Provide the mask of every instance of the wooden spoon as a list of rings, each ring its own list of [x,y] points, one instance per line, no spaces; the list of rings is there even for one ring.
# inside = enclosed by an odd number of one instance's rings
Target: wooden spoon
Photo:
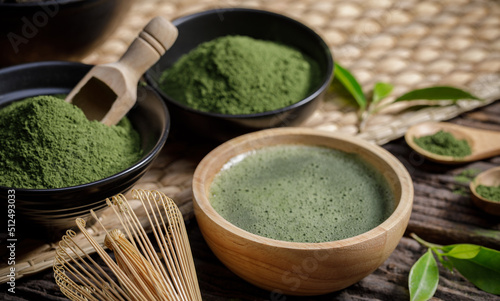
[[[472,128],[444,122],[425,122],[411,127],[405,134],[405,139],[408,145],[413,149],[430,160],[441,163],[452,164],[469,162],[483,159],[500,154],[500,132]],[[451,133],[456,139],[464,139],[469,143],[472,152],[470,155],[463,157],[456,157],[439,155],[428,151],[420,147],[414,142],[414,138],[431,135],[436,133],[441,130]]]
[[[476,189],[479,185],[492,186],[500,186],[500,166],[485,171],[476,176],[474,180],[470,184],[470,189],[472,193],[472,197],[473,201],[479,208],[488,213],[496,215],[500,215],[500,202],[493,201],[485,198],[477,193]]]
[[[66,101],[72,103],[82,109],[89,120],[98,120],[107,125],[113,125],[119,122],[134,105],[137,97],[137,85],[140,78],[165,52],[176,40],[178,33],[177,29],[172,23],[161,17],[156,17],[147,24],[120,59],[116,62],[94,66],[83,78],[66,97]]]

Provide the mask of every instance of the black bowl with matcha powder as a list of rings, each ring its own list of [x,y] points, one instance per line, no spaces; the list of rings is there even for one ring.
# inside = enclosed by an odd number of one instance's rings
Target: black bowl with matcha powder
[[[137,92],[137,102],[122,121],[116,126],[108,127],[96,121],[88,121],[81,110],[63,100],[63,95],[67,94],[88,72],[93,66],[74,62],[49,61],[23,64],[0,69],[0,141],[0,202],[6,207],[15,201],[17,232],[58,241],[66,230],[76,228],[75,219],[80,216],[92,224],[89,211],[94,209],[98,216],[106,206],[106,198],[128,191],[143,176],[166,142],[170,127],[170,115],[163,100],[149,87],[140,85]]]
[[[129,167],[139,160],[142,155],[141,142],[139,135],[133,128],[129,120],[125,117],[118,125],[109,127],[97,121],[89,121],[81,110],[60,97],[46,95],[20,100],[0,109],[0,139],[2,143],[0,150],[0,185],[8,187],[34,189],[48,189],[68,187],[93,182],[115,174]]]
[[[164,99],[171,113],[173,129],[186,138],[207,138],[219,141],[224,141],[252,131],[283,126],[299,126],[314,113],[333,77],[333,59],[328,45],[316,32],[298,21],[283,15],[267,11],[243,8],[224,8],[199,12],[178,18],[171,22],[179,29],[179,35],[175,43],[155,65],[146,72],[146,80]]]

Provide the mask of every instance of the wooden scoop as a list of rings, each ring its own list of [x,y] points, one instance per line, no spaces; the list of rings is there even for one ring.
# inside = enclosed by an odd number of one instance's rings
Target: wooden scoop
[[[430,160],[441,163],[450,164],[470,162],[487,158],[500,154],[500,132],[486,130],[476,129],[445,122],[426,122],[411,127],[405,134],[405,139],[408,145],[413,149]],[[414,138],[416,138],[434,134],[441,130],[451,133],[456,139],[464,139],[469,143],[472,152],[470,155],[463,157],[456,157],[439,155],[423,149],[414,142]]]
[[[474,180],[470,184],[470,189],[472,193],[472,200],[479,208],[488,213],[496,215],[500,215],[500,202],[498,202],[484,198],[476,192],[476,188],[480,185],[491,186],[500,186],[500,167],[496,167],[485,171],[476,176]]]
[[[119,122],[134,105],[137,97],[137,85],[140,78],[165,52],[176,40],[178,33],[177,29],[172,23],[161,17],[155,17],[146,25],[121,58],[117,62],[94,66],[83,78],[66,97],[66,101],[72,103],[81,109],[89,120],[98,120],[107,125],[113,125]]]

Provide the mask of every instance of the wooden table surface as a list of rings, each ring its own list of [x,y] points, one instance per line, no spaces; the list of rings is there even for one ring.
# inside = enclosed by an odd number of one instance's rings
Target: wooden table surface
[[[409,148],[403,139],[399,139],[383,146],[405,164],[412,177],[415,189],[414,207],[407,231],[397,248],[385,263],[373,273],[350,287],[338,292],[322,296],[306,297],[278,296],[277,300],[409,300],[408,277],[410,268],[426,250],[408,235],[413,232],[430,242],[441,244],[458,243],[473,243],[500,250],[500,217],[489,215],[476,208],[470,198],[467,181],[459,176],[465,171],[481,171],[500,165],[500,156],[469,164],[450,166],[433,163],[424,159]],[[252,285],[238,278],[217,260],[204,241],[194,218],[187,221],[188,234],[190,239],[201,289],[204,300],[271,300],[271,294]],[[67,300],[60,292],[53,279],[51,269],[20,279],[16,283],[16,295],[7,293],[7,285],[2,285],[0,291],[0,300]],[[438,288],[433,300],[500,300],[500,297],[483,292],[467,281],[459,273],[452,273],[440,266],[440,279]],[[455,123],[473,127],[500,131],[500,101],[480,109],[466,113],[450,121]]]

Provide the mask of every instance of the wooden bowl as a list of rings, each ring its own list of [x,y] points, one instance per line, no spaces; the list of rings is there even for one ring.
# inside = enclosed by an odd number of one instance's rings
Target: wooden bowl
[[[242,278],[259,287],[278,293],[294,295],[319,295],[343,289],[357,282],[377,269],[389,256],[397,245],[405,231],[411,212],[413,200],[413,188],[411,178],[402,164],[388,152],[380,147],[353,137],[302,128],[276,128],[247,134],[225,142],[209,153],[200,163],[195,170],[193,184],[194,209],[199,226],[208,245],[218,258],[231,270]],[[396,208],[390,217],[377,227],[357,236],[337,241],[314,243],[300,243],[275,240],[250,233],[235,226],[224,219],[214,210],[209,201],[209,190],[214,177],[228,160],[239,154],[264,147],[279,144],[300,144],[322,146],[358,154],[365,160],[380,170],[389,183],[396,200]]]
[[[472,199],[475,205],[487,213],[500,216],[500,202],[493,201],[485,198],[478,194],[476,191],[477,186],[481,185],[492,186],[496,186],[500,185],[500,167],[496,167],[485,171],[476,176],[476,177],[470,184],[470,188],[472,195]]]

